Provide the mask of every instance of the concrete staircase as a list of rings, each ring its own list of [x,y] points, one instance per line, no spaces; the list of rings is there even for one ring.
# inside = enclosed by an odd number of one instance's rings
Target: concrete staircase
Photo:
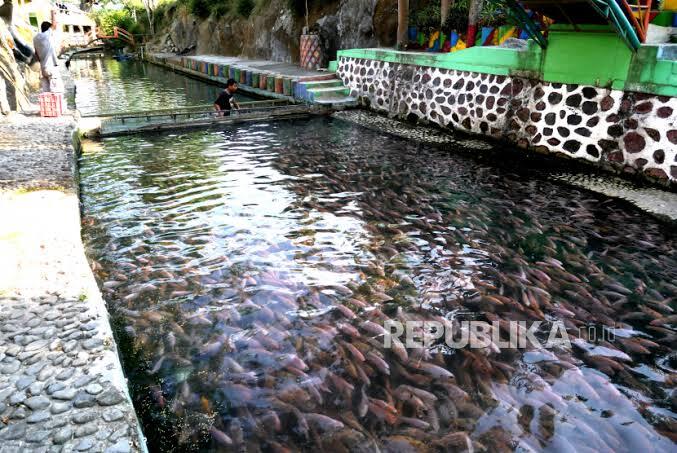
[[[350,90],[343,85],[342,81],[335,77],[327,80],[320,80],[300,81],[297,85],[297,90],[296,97],[300,98],[312,103],[321,104],[329,104],[341,106],[352,106],[357,104],[357,99],[350,96]]]

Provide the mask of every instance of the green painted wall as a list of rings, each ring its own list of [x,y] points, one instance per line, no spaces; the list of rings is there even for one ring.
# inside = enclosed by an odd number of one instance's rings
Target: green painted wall
[[[658,46],[642,46],[635,55],[609,26],[580,25],[578,32],[568,25],[554,25],[550,30],[547,49],[543,52],[534,42],[530,42],[528,49],[522,51],[514,49],[495,47],[476,47],[452,53],[400,52],[388,49],[351,49],[338,51],[338,57],[370,59],[388,62],[501,75],[521,76],[550,82],[587,85],[670,96],[677,96],[677,61],[658,59]]]
[[[673,60],[666,60],[658,59],[658,52],[659,48],[654,46],[643,46],[634,57],[629,69],[625,89],[629,91],[637,91],[677,97],[677,61]]]
[[[538,77],[541,58],[541,49],[532,42],[526,51],[518,51],[514,49],[495,47],[475,47],[452,53],[400,52],[384,49],[357,49],[339,50],[338,58],[342,57],[372,59],[388,62],[459,70],[501,75],[519,74],[530,77]]]
[[[632,56],[632,52],[618,36],[615,32],[606,26],[579,26],[582,31],[576,31],[570,26],[560,26],[552,26],[548,38],[548,46],[543,66],[543,80],[549,82],[580,84],[623,89]]]

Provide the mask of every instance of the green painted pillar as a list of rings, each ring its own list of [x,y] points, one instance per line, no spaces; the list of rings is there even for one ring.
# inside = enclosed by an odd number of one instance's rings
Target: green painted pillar
[[[284,79],[283,77],[283,94],[288,96],[291,95],[291,82],[292,82],[290,78],[285,77]]]
[[[267,90],[271,92],[275,92],[275,75],[271,74],[270,73],[267,77]]]
[[[252,75],[252,87],[257,88],[259,87],[260,79],[260,74],[257,72],[253,72]]]

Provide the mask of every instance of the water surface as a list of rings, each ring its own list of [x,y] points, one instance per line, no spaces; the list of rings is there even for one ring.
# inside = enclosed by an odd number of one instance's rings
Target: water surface
[[[229,450],[268,451],[305,450],[352,451],[674,451],[675,421],[675,308],[677,269],[675,230],[614,199],[557,184],[518,168],[502,167],[401,140],[339,121],[321,118],[234,126],[218,130],[109,139],[85,151],[80,161],[86,244],[120,338],[132,392],[152,449],[167,451]],[[483,348],[385,349],[380,328],[386,320],[415,321],[451,319],[489,320],[562,321],[575,341],[571,348],[539,349]],[[615,336],[592,339],[587,332],[606,332],[614,327]]]
[[[111,58],[83,58],[72,60],[71,71],[76,87],[76,106],[83,115],[93,115],[105,113],[140,111],[212,104],[223,88],[184,76],[156,65],[134,60],[119,62]],[[240,101],[254,100],[240,92],[235,97]]]

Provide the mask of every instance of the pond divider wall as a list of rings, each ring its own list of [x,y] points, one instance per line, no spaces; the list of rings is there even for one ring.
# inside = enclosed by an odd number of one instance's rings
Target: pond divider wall
[[[233,78],[239,85],[239,89],[244,92],[265,98],[271,98],[287,100],[291,102],[306,102],[312,100],[307,90],[305,84],[320,81],[330,81],[336,79],[336,75],[332,72],[314,72],[302,70],[294,65],[264,61],[256,61],[229,57],[207,56],[180,56],[172,54],[145,54],[144,58],[151,63],[172,69],[190,76],[225,86],[228,79]]]
[[[524,49],[480,47],[450,54],[434,54],[377,49],[352,49],[338,52],[337,75],[364,107],[393,116],[502,140],[524,149],[582,160],[604,169],[618,173],[636,175],[674,189],[677,183],[677,61],[660,59],[663,48],[647,46],[633,55],[614,34],[598,27],[576,34],[563,27],[550,33],[550,48],[544,51],[532,44]]]

